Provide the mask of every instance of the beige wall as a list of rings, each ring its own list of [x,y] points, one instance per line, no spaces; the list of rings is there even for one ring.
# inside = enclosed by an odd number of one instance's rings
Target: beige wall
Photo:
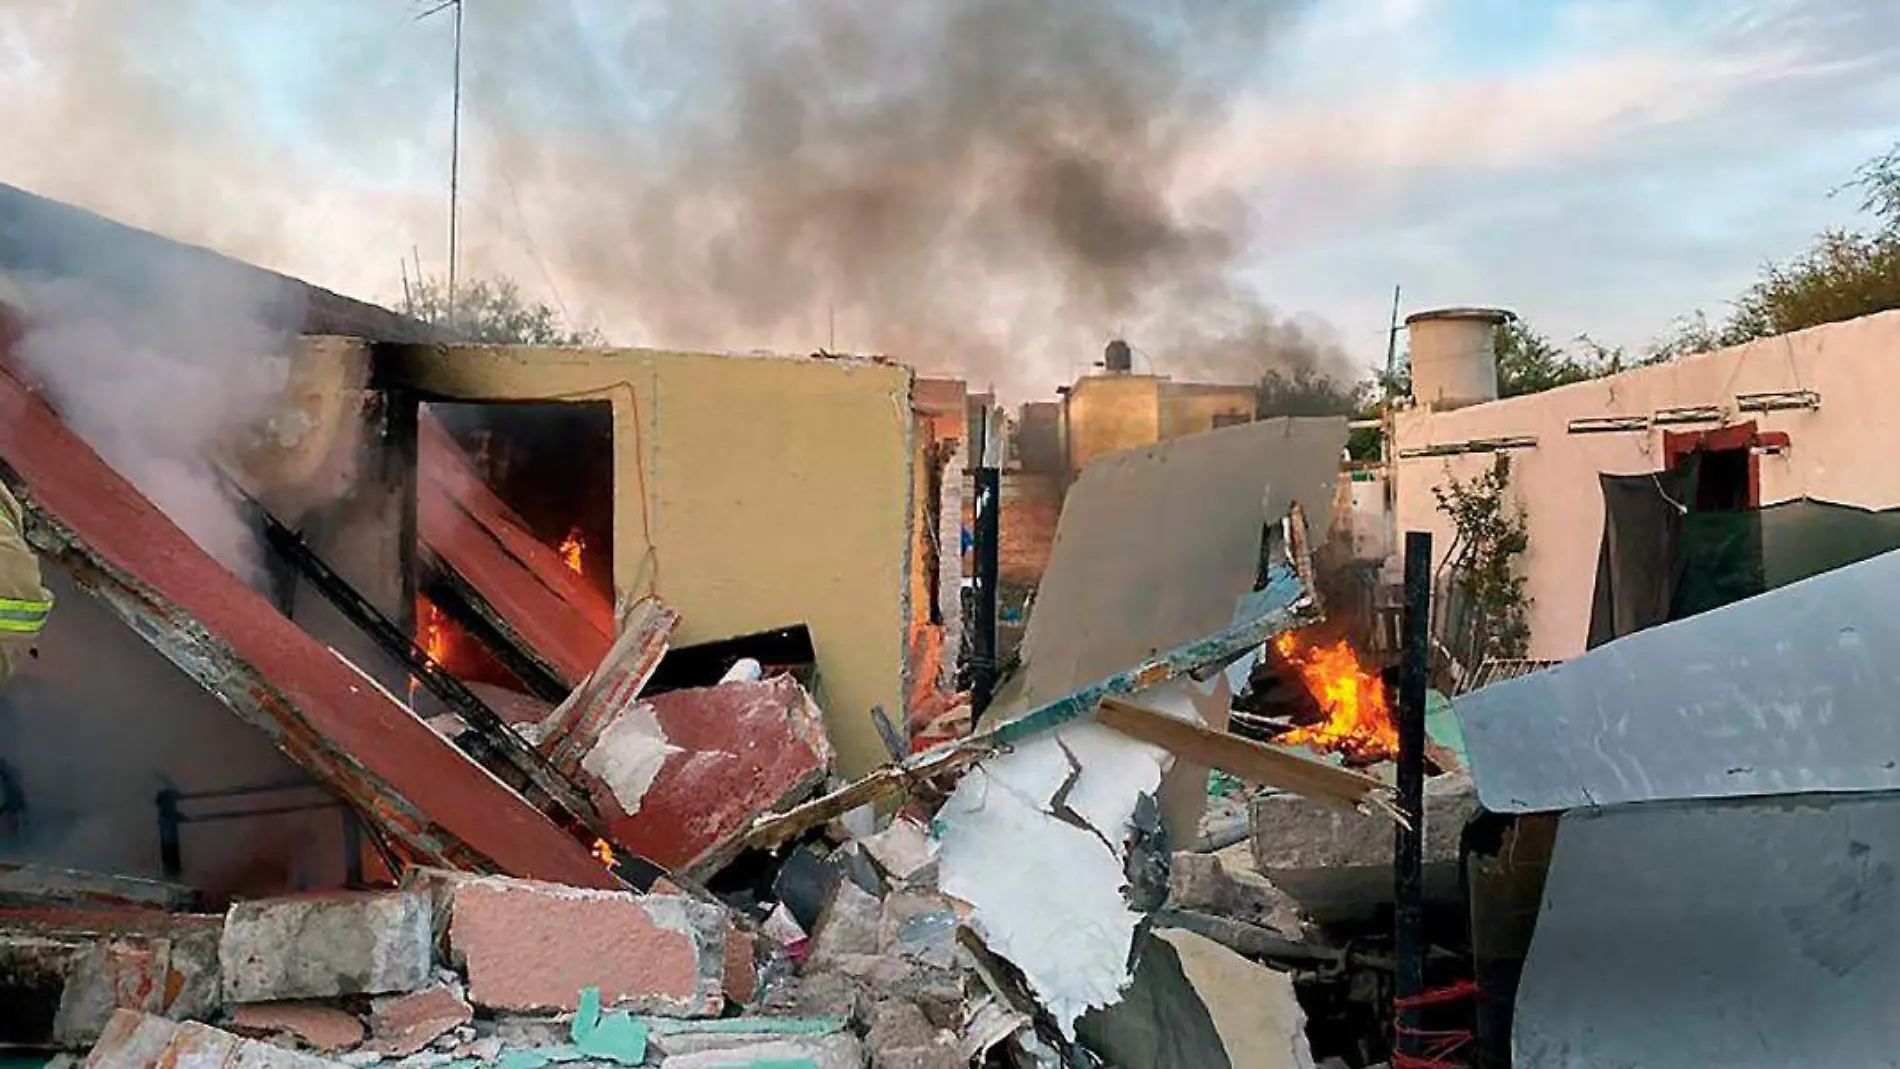
[[[1067,400],[1069,470],[1076,473],[1098,456],[1153,444],[1161,439],[1159,392],[1162,380],[1152,376],[1117,375],[1083,377],[1073,385]]]
[[[1395,416],[1396,451],[1489,438],[1532,435],[1536,447],[1512,450],[1513,489],[1526,508],[1530,542],[1524,564],[1531,598],[1531,657],[1564,658],[1581,653],[1586,639],[1603,515],[1597,473],[1638,474],[1663,468],[1663,427],[1639,432],[1571,434],[1568,422],[1585,417],[1648,416],[1658,409],[1691,405],[1722,405],[1731,424],[1754,420],[1761,431],[1784,431],[1792,438],[1789,451],[1759,457],[1763,504],[1806,497],[1876,508],[1900,506],[1900,420],[1895,420],[1893,400],[1900,385],[1900,312],[1891,312],[1754,343],[1541,393],[1444,413],[1411,410]],[[1452,529],[1436,508],[1432,488],[1453,477],[1470,478],[1494,462],[1488,453],[1452,457],[1397,459],[1396,508],[1397,530],[1431,530],[1440,555],[1449,548]],[[1820,408],[1762,413],[1737,411],[1736,394],[1808,390],[1819,393]],[[1716,429],[1712,422],[1668,427],[1676,431]]]
[[[1180,383],[1166,383],[1161,389],[1161,438],[1168,439],[1214,430],[1216,417],[1237,417],[1246,421],[1252,421],[1257,407],[1257,400],[1253,387]]]
[[[622,594],[656,592],[682,613],[678,643],[698,642],[804,621],[812,630],[819,658],[820,694],[844,775],[863,774],[887,758],[869,712],[875,704],[902,720],[912,480],[911,372],[900,365],[858,360],[707,355],[661,351],[488,347],[408,347],[390,352],[399,376],[420,389],[451,399],[603,399],[613,402],[616,430],[615,585]]]

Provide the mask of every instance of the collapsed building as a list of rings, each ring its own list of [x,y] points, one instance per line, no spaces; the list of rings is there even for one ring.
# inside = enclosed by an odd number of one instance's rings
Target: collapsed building
[[[1368,805],[1383,787],[1221,732],[1230,661],[1317,617],[1302,508],[1328,510],[1343,422],[1282,420],[1107,459],[1084,472],[1023,666],[981,730],[953,689],[947,635],[960,625],[961,554],[943,550],[961,508],[952,466],[970,434],[960,385],[920,385],[888,360],[474,346],[282,277],[7,189],[0,252],[10,282],[0,392],[0,477],[19,500],[60,610],[0,705],[7,801],[0,979],[14,1005],[0,1044],[92,1050],[96,1065],[141,1065],[198,1052],[293,1062],[356,1047],[356,1061],[518,1057],[688,1064],[732,1034],[761,1057],[951,1065],[995,1057],[1072,1065],[1086,1047],[1121,1048],[1129,1065],[1157,1041],[1156,1006],[1124,999],[1167,885],[1168,842],[1197,838],[1210,765],[1242,763],[1269,780],[1322,784],[1339,805]],[[94,422],[86,391],[148,359],[192,361],[194,336],[138,336],[139,324],[74,320],[240,289],[264,339],[236,355],[282,362],[258,418],[191,442],[158,471]],[[1032,934],[1050,902],[1005,859],[1036,836],[1087,871],[1102,938],[1066,950]],[[1133,522],[1207,501],[1223,505],[1189,540]],[[1034,781],[1017,828],[980,785]],[[1198,1065],[1234,1045],[1201,1009]],[[1154,531],[1145,562],[1100,539],[1139,527]],[[1118,729],[1080,722],[1113,696],[1133,698]],[[1289,995],[1279,1053],[1305,1049]],[[195,505],[236,518],[213,539]],[[1192,995],[1176,963],[1165,999]],[[227,313],[208,299],[187,320]]]
[[[1792,989],[1859,1007],[1877,993],[1893,739],[1855,709],[1878,709],[1889,557],[1829,572],[1890,547],[1868,454],[1823,428],[1821,403],[1894,323],[1879,316],[1782,340],[1790,386],[1754,347],[1502,402],[1483,358],[1500,315],[1475,309],[1413,317],[1414,407],[1392,413],[1386,462],[1343,479],[1344,419],[1245,420],[1232,396],[1188,397],[1206,423],[1105,445],[1069,469],[1071,437],[1014,436],[1064,466],[1018,659],[981,704],[962,691],[972,632],[997,631],[995,574],[965,544],[972,512],[995,507],[1011,529],[1009,484],[967,470],[1003,464],[995,400],[882,359],[465,345],[426,325],[0,186],[0,480],[21,501],[58,613],[0,705],[0,1047],[108,1069],[213,1060],[269,1065],[1097,1066],[1780,1064],[1816,1049],[1853,1061],[1890,1039],[1875,1023],[1825,1036]],[[1422,502],[1504,455],[1529,528],[1530,641],[1518,656],[1462,638],[1457,530]],[[240,427],[180,438],[114,435],[94,391],[123,377],[144,407],[194,422],[192,356],[229,342],[240,359],[279,362]],[[1431,626],[1418,701],[1400,697],[1394,553],[1399,531],[1435,530]],[[1119,365],[1088,391],[1162,406],[1175,394]],[[1828,502],[1824,532],[1762,507],[1792,496]],[[1701,573],[1694,548],[1740,525],[1729,563]],[[1639,985],[1617,979],[1633,931],[1656,966]],[[1763,840],[1808,867],[1765,876],[1750,851]],[[1416,882],[1394,878],[1394,829],[1417,845]],[[204,333],[237,292],[252,331]],[[1737,1039],[1736,1014],[1780,1022],[1772,1042]],[[1666,1002],[1700,1022],[1666,1032],[1645,1023]],[[1602,522],[1580,520],[1578,483],[1601,487]]]

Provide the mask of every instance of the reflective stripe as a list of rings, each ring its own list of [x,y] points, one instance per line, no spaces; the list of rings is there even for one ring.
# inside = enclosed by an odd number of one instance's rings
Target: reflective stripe
[[[42,630],[54,606],[52,599],[38,600],[28,600],[0,598],[0,633],[34,635]]]

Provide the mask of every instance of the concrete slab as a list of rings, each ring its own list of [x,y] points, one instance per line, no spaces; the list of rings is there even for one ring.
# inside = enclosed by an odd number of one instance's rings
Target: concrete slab
[[[336,893],[238,903],[228,911],[220,951],[224,996],[228,1002],[262,1002],[415,991],[431,982],[433,962],[430,900],[425,894],[399,891],[379,893]]]
[[[1393,901],[1393,859],[1395,826],[1387,815],[1368,815],[1324,805],[1293,794],[1282,793],[1257,796],[1252,805],[1252,851],[1255,869],[1293,899],[1310,918],[1323,924],[1370,920],[1377,907]],[[1425,793],[1425,889],[1428,901],[1456,902],[1459,897],[1457,863],[1463,825],[1476,810],[1477,799],[1469,777],[1455,772],[1429,781]]]

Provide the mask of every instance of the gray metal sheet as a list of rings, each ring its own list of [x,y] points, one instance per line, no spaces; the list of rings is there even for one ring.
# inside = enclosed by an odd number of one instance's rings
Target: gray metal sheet
[[[1718,1066],[1724,1069],[1782,1069],[1789,1066],[1900,1067],[1900,897],[1895,884],[1900,858],[1900,796],[1873,796],[1679,803],[1566,813],[1561,821],[1545,897],[1516,1001],[1513,1064],[1521,1069],[1615,1069]]]
[[[1473,692],[1455,699],[1481,804],[1494,812],[1529,812],[1655,800],[1900,789],[1900,612],[1900,554],[1888,554],[1698,616],[1625,637],[1557,667]]]

